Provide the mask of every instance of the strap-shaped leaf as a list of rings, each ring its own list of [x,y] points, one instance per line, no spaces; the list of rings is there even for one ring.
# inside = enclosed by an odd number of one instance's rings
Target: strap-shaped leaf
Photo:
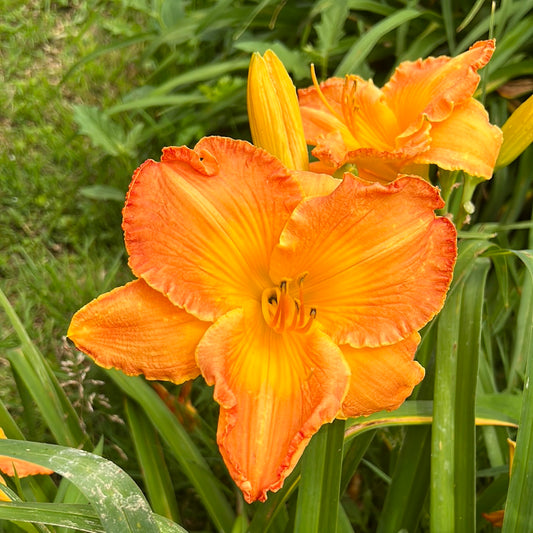
[[[135,532],[150,533],[159,533],[160,531],[153,514],[141,490],[127,474],[115,464],[99,456],[80,450],[55,445],[7,439],[0,441],[0,454],[15,458],[32,462],[51,469],[65,477],[79,488],[87,498],[98,515],[105,531],[112,532],[119,531],[125,533]]]

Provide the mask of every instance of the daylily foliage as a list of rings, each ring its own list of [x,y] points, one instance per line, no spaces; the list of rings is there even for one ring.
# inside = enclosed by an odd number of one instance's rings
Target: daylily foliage
[[[390,184],[371,183],[347,173],[339,181],[322,174],[289,170],[271,154],[246,142],[217,137],[203,138],[193,150],[186,147],[164,148],[161,162],[147,161],[134,173],[123,212],[123,226],[130,267],[137,279],[92,301],[74,316],[68,334],[77,346],[105,368],[115,367],[128,374],[181,383],[201,375],[214,389],[214,398],[220,405],[217,439],[225,464],[248,502],[267,499],[267,491],[279,489],[295,465],[312,435],[323,425],[338,417],[351,417],[399,407],[425,373],[413,358],[419,339],[418,331],[441,309],[451,279],[456,253],[456,234],[452,222],[433,213],[444,205],[436,188],[418,177],[400,176]]]
[[[466,52],[454,58],[440,57],[401,63],[383,88],[376,87],[373,82],[351,75],[344,78],[331,78],[320,84],[299,91],[300,105],[307,142],[315,147],[312,153],[319,161],[311,166],[318,171],[332,173],[346,165],[357,166],[358,175],[374,181],[385,182],[395,180],[398,172],[424,173],[421,165],[435,164],[446,170],[462,170],[471,175],[487,179],[491,177],[502,140],[501,130],[489,123],[488,115],[482,104],[472,97],[480,81],[477,71],[489,62],[495,47],[494,40],[477,42]]]

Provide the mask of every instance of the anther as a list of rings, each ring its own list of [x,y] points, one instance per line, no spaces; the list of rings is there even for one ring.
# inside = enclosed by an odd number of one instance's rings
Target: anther
[[[278,287],[264,291],[262,297],[262,308],[265,319],[272,329],[279,333],[291,331],[302,333],[309,331],[316,316],[316,309],[312,308],[307,316],[306,314],[303,295],[303,282],[305,274],[297,279],[299,297],[295,298],[288,293],[290,279],[281,281]]]
[[[340,116],[331,105],[326,98],[323,93],[318,82],[315,71],[314,64],[311,64],[311,76],[314,86],[317,91],[319,97],[322,102],[326,107],[338,120],[343,121],[343,117]]]

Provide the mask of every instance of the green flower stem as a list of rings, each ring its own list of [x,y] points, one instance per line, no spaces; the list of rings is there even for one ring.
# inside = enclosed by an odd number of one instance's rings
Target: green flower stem
[[[450,293],[439,318],[436,358],[436,368],[434,398],[434,415],[432,433],[430,499],[430,524],[432,533],[453,533],[455,529],[454,457],[455,449],[453,441],[453,436],[455,432],[455,385],[457,365],[457,343],[459,331],[459,322],[457,318],[460,314],[462,294],[461,287],[456,287],[455,291]]]

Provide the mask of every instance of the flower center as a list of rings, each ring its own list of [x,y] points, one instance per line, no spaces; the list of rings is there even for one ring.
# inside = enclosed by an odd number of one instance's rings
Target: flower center
[[[278,287],[269,288],[264,290],[262,296],[262,310],[264,318],[268,325],[278,333],[293,331],[301,333],[305,333],[310,330],[316,316],[316,309],[312,308],[306,313],[303,301],[303,282],[304,276],[301,276],[298,281],[298,286],[299,294],[298,298],[293,298],[288,292],[289,280],[283,280]]]

